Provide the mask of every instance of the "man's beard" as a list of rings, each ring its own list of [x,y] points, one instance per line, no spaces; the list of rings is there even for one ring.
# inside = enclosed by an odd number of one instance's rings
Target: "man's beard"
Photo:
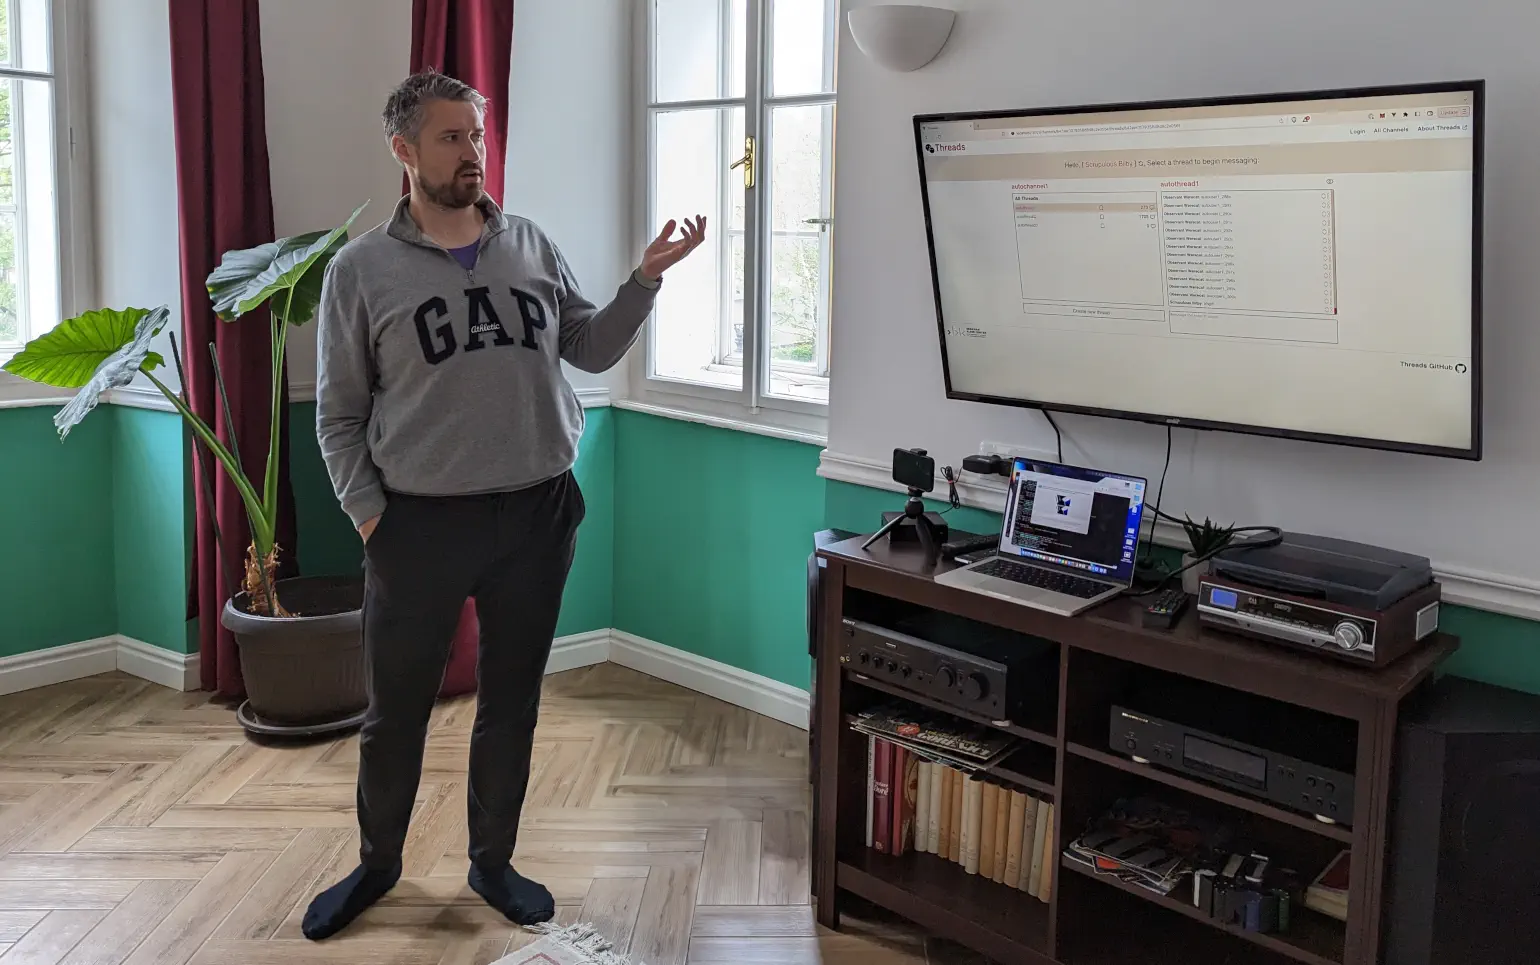
[[[433,183],[426,180],[419,172],[414,179],[417,187],[428,201],[443,208],[459,209],[471,206],[483,197],[483,183],[481,179],[465,180],[460,176],[469,171],[481,171],[478,165],[467,165],[461,167],[450,181],[441,183]]]

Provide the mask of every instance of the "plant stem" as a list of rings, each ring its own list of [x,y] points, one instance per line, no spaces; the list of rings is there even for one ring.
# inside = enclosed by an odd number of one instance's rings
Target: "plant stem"
[[[174,393],[151,373],[144,372],[145,377],[151,381],[188,423],[194,433],[209,449],[224,467],[239,492],[255,530],[258,524],[262,522],[261,509],[256,493],[235,458],[219,441],[213,430]],[[272,538],[271,531],[261,535],[265,541],[270,542]]]
[[[217,501],[212,473],[208,464],[208,454],[200,444],[192,447],[210,516],[218,559],[227,587],[234,588],[240,585],[233,577],[229,561],[225,553],[221,529],[217,516]],[[186,393],[186,375],[175,336],[171,334],[169,338],[181,390],[180,396],[184,405],[190,406]]]
[[[277,616],[277,602],[272,589],[267,571],[266,562],[272,551],[272,545],[275,540],[275,523],[268,515],[266,502],[261,506],[263,523],[272,535],[265,545],[257,538],[254,527],[252,543],[252,552],[256,559],[258,571],[261,578],[269,616]],[[221,399],[221,406],[231,444],[239,460],[240,450],[235,426],[215,342],[211,341],[208,345],[217,388]]]

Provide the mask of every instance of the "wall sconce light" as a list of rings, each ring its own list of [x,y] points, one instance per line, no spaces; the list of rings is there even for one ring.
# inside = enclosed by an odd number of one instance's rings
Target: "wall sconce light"
[[[939,54],[948,39],[956,18],[956,11],[932,6],[897,4],[874,4],[850,10],[847,17],[852,37],[860,50],[877,64],[894,71],[913,71],[928,64]]]

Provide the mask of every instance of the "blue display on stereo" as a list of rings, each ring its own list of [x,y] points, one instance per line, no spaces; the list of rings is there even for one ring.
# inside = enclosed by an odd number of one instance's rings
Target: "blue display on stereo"
[[[1238,595],[1233,591],[1214,587],[1211,591],[1210,600],[1212,605],[1228,609],[1235,609],[1238,602]]]

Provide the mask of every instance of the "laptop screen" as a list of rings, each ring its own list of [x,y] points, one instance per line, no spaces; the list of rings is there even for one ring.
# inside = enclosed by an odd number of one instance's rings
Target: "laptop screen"
[[[1147,482],[1141,478],[1018,458],[1014,462],[999,551],[1054,568],[1079,572],[1126,585],[1132,583]]]

